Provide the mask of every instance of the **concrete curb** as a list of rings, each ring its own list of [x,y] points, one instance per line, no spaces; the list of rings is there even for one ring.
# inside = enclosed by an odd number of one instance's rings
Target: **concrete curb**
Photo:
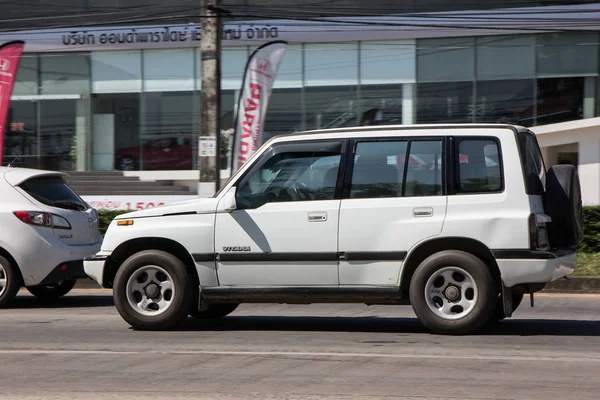
[[[600,293],[600,277],[590,276],[574,276],[567,279],[560,279],[547,285],[543,292],[556,293]]]
[[[543,292],[554,293],[600,293],[600,277],[582,277],[577,276],[566,279],[560,279],[547,285]],[[80,279],[74,288],[81,289],[100,289],[100,286],[96,282],[91,279]]]

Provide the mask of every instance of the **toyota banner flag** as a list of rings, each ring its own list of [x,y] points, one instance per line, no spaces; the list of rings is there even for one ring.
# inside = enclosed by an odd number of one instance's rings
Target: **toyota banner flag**
[[[252,155],[262,145],[264,122],[270,95],[272,91],[274,81],[287,45],[287,41],[272,41],[257,48],[248,59],[237,110],[233,144],[232,173],[239,169]]]
[[[24,41],[11,41],[0,46],[0,166],[3,162],[4,142],[7,126],[7,122],[12,92],[24,45]]]

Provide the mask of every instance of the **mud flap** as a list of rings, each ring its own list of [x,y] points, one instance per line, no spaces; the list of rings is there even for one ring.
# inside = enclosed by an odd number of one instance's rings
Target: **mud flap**
[[[502,297],[504,313],[505,317],[509,318],[512,316],[513,310],[513,299],[512,292],[511,288],[505,287],[503,283],[502,284]]]

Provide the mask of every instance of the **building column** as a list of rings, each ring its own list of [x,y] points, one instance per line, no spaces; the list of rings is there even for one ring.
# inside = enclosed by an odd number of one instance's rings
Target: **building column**
[[[414,107],[415,103],[414,99],[415,95],[415,83],[404,83],[402,86],[403,94],[402,109],[402,113],[403,117],[402,120],[402,124],[406,125],[415,124],[415,109]]]
[[[76,160],[75,169],[77,171],[85,171],[90,168],[88,155],[91,154],[90,137],[90,120],[89,115],[91,110],[90,105],[90,98],[83,98],[76,101],[75,141],[75,156]]]
[[[578,171],[582,193],[582,200],[584,205],[600,205],[600,137],[593,133],[582,137],[579,143],[579,152]]]
[[[595,117],[596,113],[596,77],[584,77],[584,91],[583,114],[583,118],[591,118]]]

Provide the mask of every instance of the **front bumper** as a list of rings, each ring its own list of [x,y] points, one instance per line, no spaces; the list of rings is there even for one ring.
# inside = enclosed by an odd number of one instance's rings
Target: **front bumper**
[[[109,254],[100,254],[100,253],[93,256],[87,257],[83,262],[83,267],[85,274],[94,280],[102,287],[104,287],[103,282],[104,268],[108,260]]]
[[[546,251],[517,250],[501,250],[492,252],[497,262],[503,282],[506,287],[512,287],[519,284],[542,283],[548,283],[569,275],[574,272],[576,265],[576,251],[571,249],[546,252]]]

